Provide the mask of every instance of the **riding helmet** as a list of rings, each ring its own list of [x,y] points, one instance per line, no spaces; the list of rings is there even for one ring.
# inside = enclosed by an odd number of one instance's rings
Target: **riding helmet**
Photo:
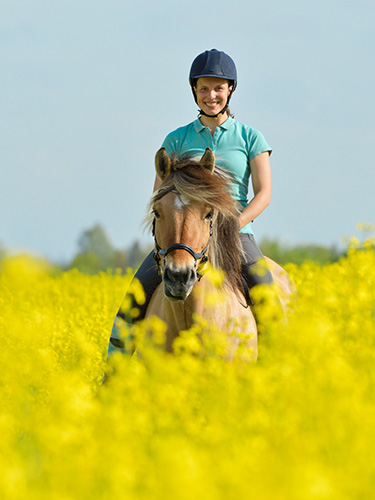
[[[195,80],[201,77],[214,77],[227,79],[233,82],[233,90],[235,90],[237,83],[237,73],[235,64],[231,57],[222,51],[218,51],[217,49],[211,49],[199,54],[194,60],[190,69],[189,80],[191,86],[194,86]]]
[[[195,101],[197,102],[196,96],[194,91],[194,87],[198,78],[203,77],[215,77],[229,80],[233,88],[230,98],[237,85],[237,73],[235,64],[231,57],[224,52],[216,49],[211,49],[199,54],[194,60],[191,67],[189,77],[189,82],[191,86]]]

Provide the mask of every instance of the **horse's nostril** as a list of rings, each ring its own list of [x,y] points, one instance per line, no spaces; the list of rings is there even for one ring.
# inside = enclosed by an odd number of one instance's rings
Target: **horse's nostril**
[[[168,267],[165,267],[163,274],[163,280],[166,281],[170,281],[168,282],[172,281],[170,275],[170,271]]]
[[[165,267],[163,275],[163,281],[171,284],[184,285],[189,285],[196,280],[196,273],[195,269],[170,269],[169,267]]]
[[[190,274],[190,279],[191,281],[195,281],[196,279],[196,273],[195,269],[191,269]]]

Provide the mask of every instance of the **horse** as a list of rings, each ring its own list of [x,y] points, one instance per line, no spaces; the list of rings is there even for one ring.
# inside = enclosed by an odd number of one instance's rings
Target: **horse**
[[[228,174],[216,166],[213,152],[208,147],[201,159],[169,157],[163,147],[155,155],[156,172],[162,183],[151,199],[146,222],[152,229],[155,244],[154,257],[163,281],[154,292],[147,309],[145,319],[155,315],[164,321],[167,326],[165,345],[167,351],[173,352],[173,345],[181,331],[190,329],[201,318],[223,332],[227,332],[230,337],[228,357],[232,357],[238,346],[238,340],[233,333],[234,329],[245,338],[253,359],[257,359],[258,345],[257,326],[253,312],[246,299],[241,274],[242,248],[239,236],[238,216],[239,211],[230,193],[231,180]],[[290,292],[288,277],[283,269],[267,258],[274,280],[286,298]],[[205,299],[217,291],[217,286],[210,277],[213,269],[222,272],[223,280],[219,287],[220,299],[209,302]]]

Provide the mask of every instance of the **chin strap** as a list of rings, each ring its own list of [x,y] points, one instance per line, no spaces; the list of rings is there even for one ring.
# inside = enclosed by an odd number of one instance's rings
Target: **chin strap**
[[[228,107],[229,103],[227,101],[227,103],[223,109],[218,113],[214,115],[210,115],[206,113],[201,109],[198,110],[199,114],[211,118],[215,118],[219,116],[220,114],[224,114],[226,111]]]

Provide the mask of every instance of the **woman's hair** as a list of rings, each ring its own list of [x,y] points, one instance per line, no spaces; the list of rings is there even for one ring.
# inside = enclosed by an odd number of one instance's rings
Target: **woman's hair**
[[[191,85],[193,88],[196,87],[197,83],[199,79],[200,78],[195,78],[194,80],[193,78]],[[229,86],[233,86],[234,89],[234,81],[232,80],[226,79],[226,82],[227,80]],[[225,79],[224,77],[223,79]]]

